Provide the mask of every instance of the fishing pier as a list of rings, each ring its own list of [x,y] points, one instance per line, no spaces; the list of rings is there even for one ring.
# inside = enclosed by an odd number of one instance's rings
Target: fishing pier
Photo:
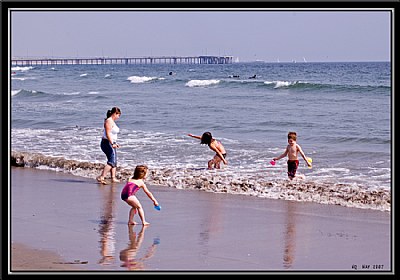
[[[233,63],[233,56],[156,56],[152,57],[120,57],[112,58],[106,57],[84,58],[31,58],[27,59],[19,58],[13,58],[11,61],[11,66],[26,66],[49,65],[98,65],[121,64],[129,65],[130,64],[229,64]]]

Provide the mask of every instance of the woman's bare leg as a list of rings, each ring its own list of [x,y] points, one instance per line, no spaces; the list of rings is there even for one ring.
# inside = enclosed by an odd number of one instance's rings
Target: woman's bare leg
[[[116,167],[112,167],[111,170],[111,176],[112,182],[119,183],[117,182],[121,182],[117,179],[116,178]]]

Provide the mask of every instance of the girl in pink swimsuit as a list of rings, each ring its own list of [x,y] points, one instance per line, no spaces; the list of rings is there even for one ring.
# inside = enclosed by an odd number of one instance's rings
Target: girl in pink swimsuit
[[[149,190],[145,184],[143,180],[147,177],[148,167],[144,165],[138,165],[135,169],[133,177],[129,179],[124,187],[121,192],[121,199],[125,201],[129,205],[132,207],[129,213],[129,217],[128,224],[133,225],[137,223],[134,220],[134,215],[138,212],[143,225],[147,225],[150,224],[146,221],[144,211],[142,206],[135,194],[141,189],[145,192],[148,197],[152,200],[155,206],[159,205],[157,201],[153,195]]]

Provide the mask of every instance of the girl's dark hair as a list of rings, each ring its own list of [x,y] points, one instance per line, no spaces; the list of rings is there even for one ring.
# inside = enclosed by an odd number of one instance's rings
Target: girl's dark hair
[[[116,113],[121,114],[121,110],[117,107],[114,107],[110,110],[108,110],[106,115],[107,117],[105,118],[109,118],[112,114]]]
[[[204,132],[206,133],[202,133],[204,134],[202,135],[200,144],[205,144],[210,145],[212,140],[212,134],[209,132]]]

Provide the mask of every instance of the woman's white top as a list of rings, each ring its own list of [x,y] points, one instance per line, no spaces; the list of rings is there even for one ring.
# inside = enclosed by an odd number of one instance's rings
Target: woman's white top
[[[118,134],[120,130],[118,126],[115,123],[110,132],[111,139],[113,144],[114,143],[117,141],[117,134]],[[108,139],[106,134],[106,130],[104,128],[103,139]]]

